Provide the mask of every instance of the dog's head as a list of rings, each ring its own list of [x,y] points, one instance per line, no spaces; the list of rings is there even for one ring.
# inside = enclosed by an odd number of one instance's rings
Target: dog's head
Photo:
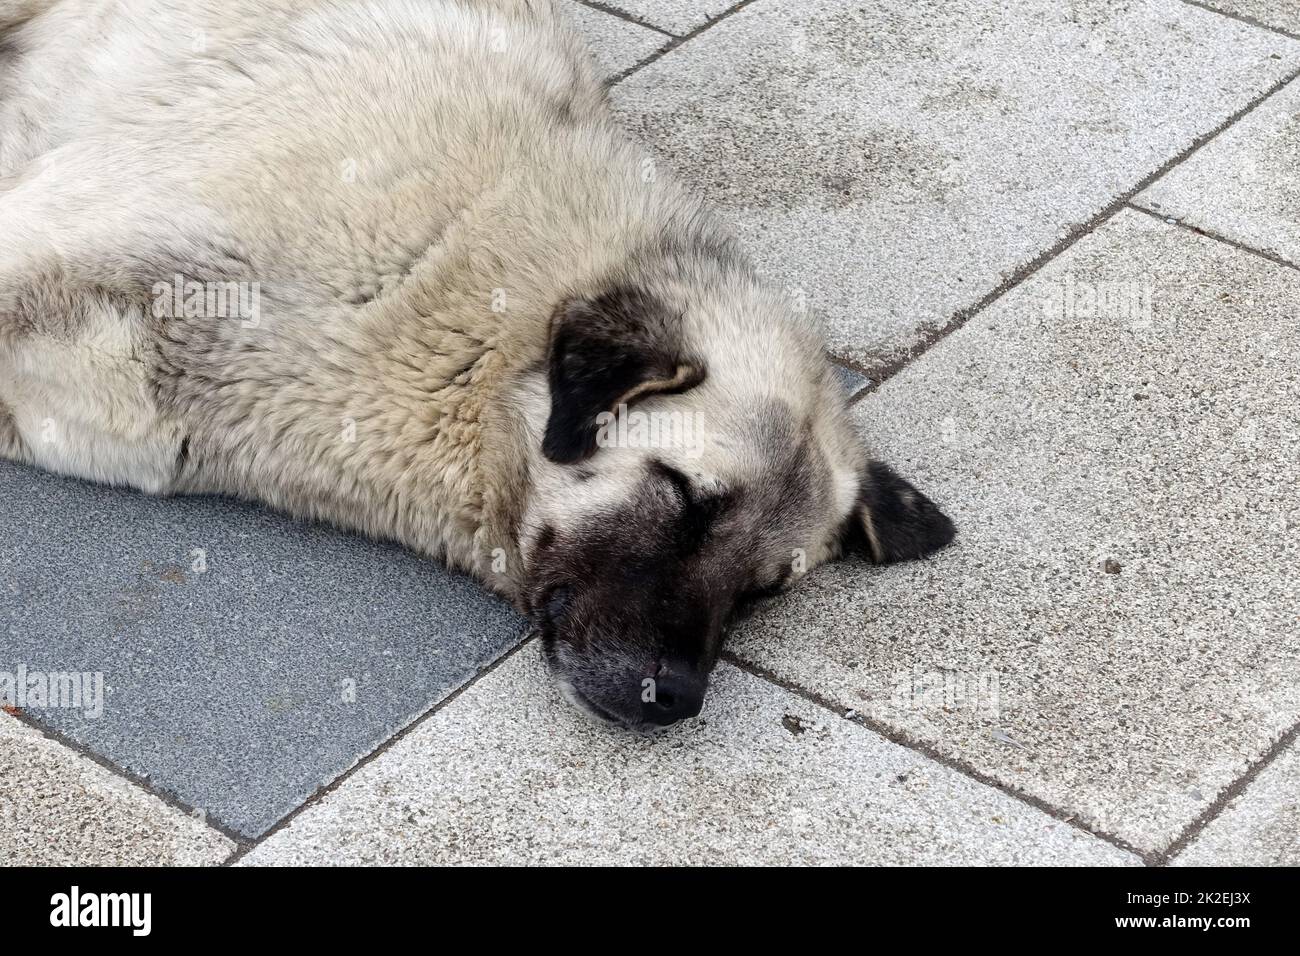
[[[740,277],[705,292],[667,284],[653,292],[628,283],[563,303],[553,318],[545,375],[549,407],[520,540],[526,566],[524,606],[540,630],[546,657],[571,698],[599,717],[624,725],[668,724],[699,712],[728,620],[757,599],[774,594],[817,565],[854,549],[878,563],[922,556],[947,544],[955,536],[952,524],[927,498],[880,463],[870,463],[848,420],[844,394],[815,336],[785,300]]]

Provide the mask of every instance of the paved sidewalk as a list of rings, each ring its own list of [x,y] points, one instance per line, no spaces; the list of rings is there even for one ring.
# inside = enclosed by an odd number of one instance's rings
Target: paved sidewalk
[[[241,504],[209,500],[160,501],[0,464],[0,670],[102,672],[104,711],[29,707],[0,725],[0,799],[0,862],[362,863],[385,862],[1300,864],[1300,255],[1300,0],[1077,0],[862,2],[854,0],[569,0],[627,122],[656,162],[680,171],[734,226],[763,269],[821,320],[872,447],[941,502],[962,530],[957,545],[928,561],[879,569],[851,562],[821,569],[737,628],[702,716],[647,739],[595,725],[558,700],[519,618],[471,582],[397,549]]]

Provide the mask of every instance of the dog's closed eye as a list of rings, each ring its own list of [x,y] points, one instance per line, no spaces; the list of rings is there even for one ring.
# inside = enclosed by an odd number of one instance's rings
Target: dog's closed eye
[[[655,461],[652,465],[653,472],[671,485],[686,505],[690,507],[695,498],[694,489],[690,478],[676,468],[661,461]]]
[[[683,541],[693,547],[700,542],[720,515],[734,502],[734,496],[727,492],[701,493],[689,477],[676,468],[661,461],[652,463],[653,472],[672,487],[683,504],[682,516],[683,532]]]

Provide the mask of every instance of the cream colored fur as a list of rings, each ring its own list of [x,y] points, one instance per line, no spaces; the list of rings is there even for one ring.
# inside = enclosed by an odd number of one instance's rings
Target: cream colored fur
[[[477,575],[506,596],[517,597],[531,541],[543,524],[565,526],[624,492],[646,453],[631,448],[599,452],[580,491],[572,468],[548,463],[538,451],[549,407],[544,368],[552,314],[565,297],[596,293],[614,275],[646,286],[682,312],[690,347],[709,362],[708,381],[683,395],[650,397],[643,404],[700,412],[710,432],[703,454],[670,453],[703,484],[762,479],[765,451],[750,427],[753,409],[776,399],[812,431],[812,449],[834,492],[822,519],[800,531],[808,568],[835,554],[834,531],[851,509],[866,458],[849,428],[818,337],[742,264],[725,270],[707,257],[646,250],[711,246],[727,261],[737,254],[706,212],[613,121],[587,52],[551,2],[526,0],[0,0],[0,454],[59,472],[161,493],[231,493],[403,543]],[[178,275],[199,283],[258,283],[260,307],[253,321],[221,316],[179,321],[158,314],[159,287]]]

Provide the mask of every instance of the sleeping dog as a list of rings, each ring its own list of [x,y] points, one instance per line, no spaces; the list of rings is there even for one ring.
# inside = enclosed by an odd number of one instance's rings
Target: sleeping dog
[[[955,529],[931,501],[865,452],[818,334],[788,298],[761,281],[725,229],[617,126],[586,51],[555,4],[541,0],[0,0],[0,455],[62,473],[162,494],[231,494],[398,542],[475,575],[533,619],[551,667],[568,695],[591,713],[627,727],[669,723],[699,712],[728,618],[749,601],[777,592],[817,565],[855,550],[877,563],[920,557],[950,542]]]

